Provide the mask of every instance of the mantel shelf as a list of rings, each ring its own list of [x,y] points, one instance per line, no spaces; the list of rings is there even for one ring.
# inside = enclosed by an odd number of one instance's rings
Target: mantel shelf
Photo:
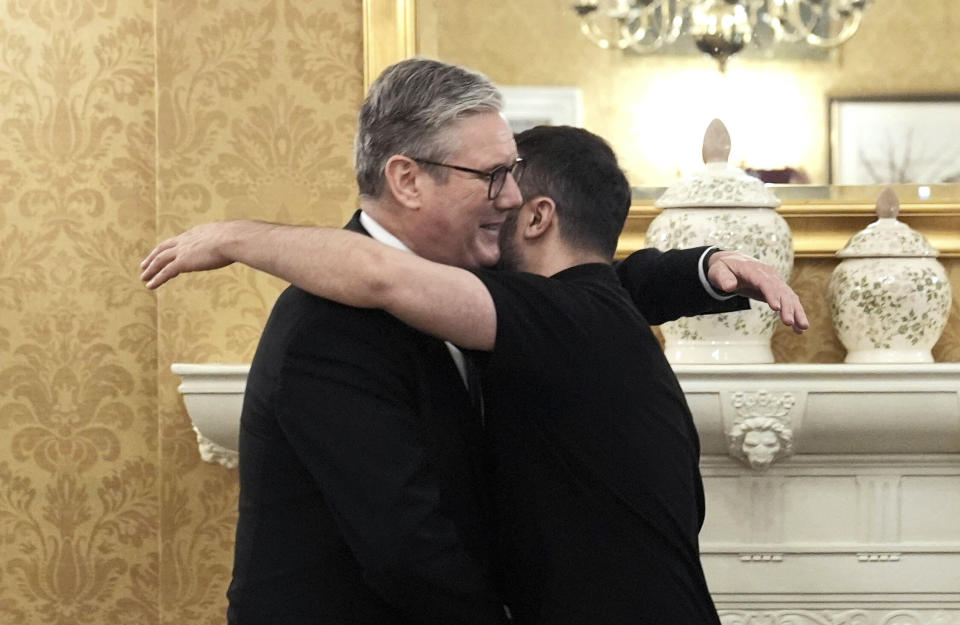
[[[738,456],[733,428],[740,424],[741,439],[744,425],[771,418],[787,429],[792,441],[792,455],[901,454],[960,454],[960,362],[922,365],[775,364],[771,365],[676,365],[675,370],[691,408],[699,432],[703,456],[724,455]],[[204,460],[236,467],[239,421],[248,364],[177,364],[171,370],[184,380],[179,388],[193,424]],[[777,461],[791,455],[782,449]],[[745,466],[748,459],[740,454]]]

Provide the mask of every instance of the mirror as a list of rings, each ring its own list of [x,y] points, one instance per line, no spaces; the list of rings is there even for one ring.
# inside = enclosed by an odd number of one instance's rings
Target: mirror
[[[582,125],[611,141],[633,184],[661,186],[700,168],[700,144],[705,127],[714,116],[723,119],[733,138],[731,163],[758,170],[796,172],[792,181],[824,185],[832,183],[830,127],[831,99],[881,95],[893,101],[912,96],[960,92],[960,41],[952,31],[960,21],[960,2],[871,2],[858,32],[843,48],[811,58],[767,59],[732,57],[724,74],[718,71],[716,62],[703,54],[641,54],[601,49],[579,33],[579,19],[568,3],[555,0],[497,3],[476,0],[420,0],[417,21],[418,51],[433,57],[479,69],[503,87],[578,87],[582,96]],[[909,167],[897,167],[893,179],[881,170],[874,181],[847,176],[840,184],[876,182],[938,183],[960,174],[959,153],[952,169],[939,179],[910,179]]]

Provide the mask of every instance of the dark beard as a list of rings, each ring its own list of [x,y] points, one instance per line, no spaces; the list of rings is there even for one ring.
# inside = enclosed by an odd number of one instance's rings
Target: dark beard
[[[522,254],[515,242],[515,235],[517,228],[520,209],[516,209],[510,211],[506,216],[499,234],[499,242],[500,254],[499,259],[494,268],[495,270],[519,271]]]

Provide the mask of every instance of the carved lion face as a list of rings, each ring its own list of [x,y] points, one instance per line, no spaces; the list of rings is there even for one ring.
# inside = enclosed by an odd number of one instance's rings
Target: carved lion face
[[[765,470],[772,464],[777,455],[781,450],[781,442],[776,433],[770,430],[752,430],[745,433],[742,445],[742,449],[751,467],[756,470]]]

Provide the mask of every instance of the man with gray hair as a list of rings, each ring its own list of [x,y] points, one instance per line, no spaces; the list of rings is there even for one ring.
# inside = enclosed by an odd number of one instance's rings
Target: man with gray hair
[[[228,621],[237,624],[490,624],[506,622],[503,606],[488,580],[489,526],[481,453],[482,419],[470,396],[467,366],[457,349],[418,332],[383,311],[349,308],[290,287],[279,297],[267,323],[249,373],[240,428],[240,500],[233,577],[229,590]],[[507,210],[521,206],[516,180],[521,168],[511,130],[501,116],[502,96],[486,77],[466,69],[415,58],[390,67],[376,80],[360,111],[356,147],[360,208],[346,228],[435,261],[465,267],[492,266],[499,258],[498,235]]]

